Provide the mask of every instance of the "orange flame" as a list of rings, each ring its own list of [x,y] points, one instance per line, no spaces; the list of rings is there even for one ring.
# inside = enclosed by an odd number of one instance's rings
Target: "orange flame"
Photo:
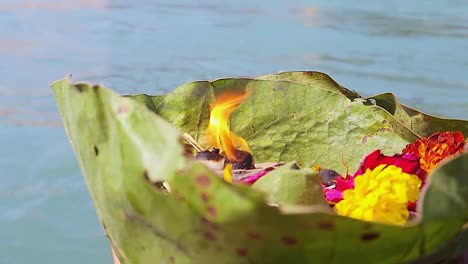
[[[243,138],[236,135],[229,129],[228,121],[231,114],[238,106],[242,102],[243,102],[248,95],[247,93],[224,93],[216,98],[216,102],[212,105],[209,123],[206,133],[206,139],[211,147],[219,148],[221,152],[225,152],[228,159],[237,161],[235,153],[236,149],[250,152],[247,142]]]

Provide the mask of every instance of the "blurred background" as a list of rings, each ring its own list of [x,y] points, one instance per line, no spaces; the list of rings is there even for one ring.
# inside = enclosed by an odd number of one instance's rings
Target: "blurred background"
[[[366,96],[389,91],[395,93],[403,102],[429,113],[441,116],[468,119],[468,2],[462,0],[402,1],[394,0],[380,1],[362,0],[359,5],[348,5],[346,0],[298,1],[260,0],[243,1],[119,0],[0,0],[0,263],[111,263],[111,258],[107,241],[97,219],[95,211],[63,127],[49,83],[72,73],[74,79],[101,83],[122,93],[139,93],[158,94],[168,92],[187,81],[237,76],[251,76],[293,70],[316,70],[326,72],[341,84]]]

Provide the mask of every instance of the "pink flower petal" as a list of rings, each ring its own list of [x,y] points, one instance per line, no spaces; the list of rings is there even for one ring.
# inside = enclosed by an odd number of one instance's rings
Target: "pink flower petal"
[[[265,169],[264,170],[254,174],[242,179],[241,182],[243,182],[249,185],[251,185],[257,181],[259,179],[265,175],[269,172],[275,169],[273,167],[269,167]]]
[[[327,201],[332,203],[336,203],[342,200],[343,199],[343,195],[342,191],[339,191],[335,189],[325,189],[324,192],[325,197]]]

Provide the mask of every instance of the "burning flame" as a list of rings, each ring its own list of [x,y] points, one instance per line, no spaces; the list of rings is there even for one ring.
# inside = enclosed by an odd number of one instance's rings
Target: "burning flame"
[[[236,135],[230,131],[228,124],[228,120],[231,114],[248,95],[247,93],[236,94],[232,93],[226,93],[216,97],[216,102],[212,105],[209,123],[206,133],[206,138],[210,147],[214,147],[220,149],[221,152],[225,152],[228,159],[238,161],[235,154],[236,150],[241,150],[250,152],[247,142],[243,138]]]

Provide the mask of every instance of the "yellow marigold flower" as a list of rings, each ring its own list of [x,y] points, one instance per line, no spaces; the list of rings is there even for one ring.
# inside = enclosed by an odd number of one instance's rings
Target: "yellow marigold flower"
[[[421,180],[415,175],[404,173],[401,168],[393,165],[382,164],[372,170],[367,169],[365,173],[356,177],[354,183],[355,188],[343,191],[343,199],[335,205],[336,210],[338,214],[362,220],[401,225],[405,224],[409,216],[409,212],[407,208],[408,201],[416,201],[419,197],[419,188],[421,185]]]

